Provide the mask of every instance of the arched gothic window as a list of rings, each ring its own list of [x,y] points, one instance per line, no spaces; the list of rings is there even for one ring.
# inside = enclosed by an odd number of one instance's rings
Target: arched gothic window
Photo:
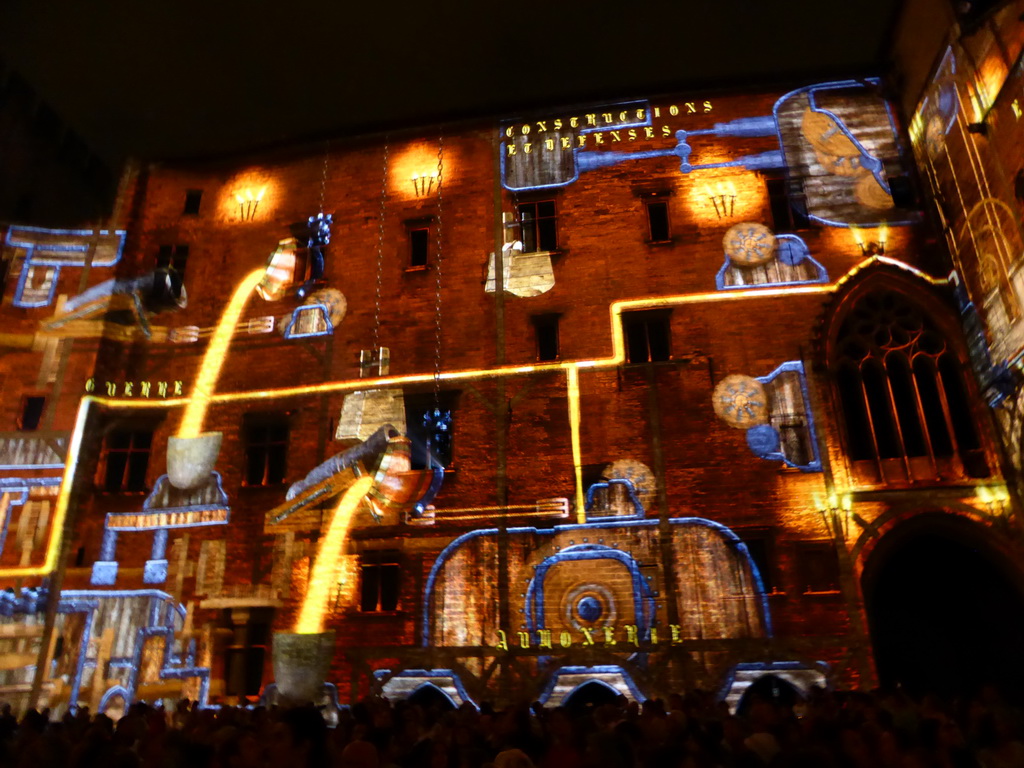
[[[836,338],[832,363],[846,428],[848,454],[854,462],[874,462],[879,480],[920,479],[961,471],[974,478],[989,475],[972,414],[960,359],[937,325],[904,295],[892,290],[876,290],[860,298],[843,320]]]

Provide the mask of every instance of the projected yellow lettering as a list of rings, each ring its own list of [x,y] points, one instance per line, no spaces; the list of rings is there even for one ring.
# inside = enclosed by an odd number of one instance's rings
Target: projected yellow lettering
[[[102,381],[102,389],[110,396],[117,396],[119,390],[122,397],[131,398],[150,398],[155,388],[158,397],[165,398],[170,395],[181,396],[184,391],[184,380],[174,380],[169,382],[165,381],[154,382],[148,381],[127,381],[119,383],[114,381]],[[91,377],[85,381],[84,389],[86,393],[92,393],[96,391],[98,384],[95,378]]]
[[[566,649],[577,647],[595,647],[600,644],[607,648],[619,645],[620,641],[633,648],[654,647],[661,645],[678,645],[683,643],[682,626],[678,624],[668,625],[668,634],[662,637],[655,626],[646,630],[646,639],[637,624],[628,624],[618,628],[611,627],[593,628],[580,627],[576,632],[561,629],[557,634],[557,646]],[[521,649],[554,650],[555,632],[549,629],[540,629],[533,631],[515,630],[516,642],[515,647]],[[510,651],[509,633],[499,629],[494,647],[499,650]]]

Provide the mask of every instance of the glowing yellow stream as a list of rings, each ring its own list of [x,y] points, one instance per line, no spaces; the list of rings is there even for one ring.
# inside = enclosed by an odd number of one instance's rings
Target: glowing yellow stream
[[[331,591],[336,583],[341,551],[348,532],[352,516],[359,503],[369,491],[373,483],[373,477],[368,475],[359,478],[344,492],[333,513],[326,536],[321,541],[306,594],[295,629],[295,633],[304,634],[323,632],[323,621]]]
[[[217,326],[213,337],[207,349],[178,433],[178,437],[196,437],[201,433],[206,411],[221,371],[228,347],[242,311],[250,295],[265,273],[265,268],[260,268],[247,275],[237,287]]]

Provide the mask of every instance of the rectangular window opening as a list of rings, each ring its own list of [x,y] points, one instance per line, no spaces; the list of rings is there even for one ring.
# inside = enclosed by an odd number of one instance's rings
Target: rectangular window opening
[[[277,417],[264,415],[245,424],[243,434],[245,446],[245,464],[244,485],[253,487],[277,485],[285,481],[287,463],[286,459],[289,439],[289,425],[286,416]]]
[[[407,434],[412,442],[411,453],[411,469],[420,470],[433,466],[439,466],[450,468],[453,460],[453,435],[451,428],[456,414],[457,392],[441,392],[436,404],[433,392],[427,393],[413,393],[405,395],[405,402]],[[443,414],[452,414],[452,420],[447,429],[432,430],[428,422],[428,416],[432,424],[435,407]]]
[[[520,228],[520,239],[523,244],[523,253],[544,252],[558,251],[557,224],[557,214],[554,200],[533,202],[517,204],[517,216]]]
[[[104,491],[113,493],[120,492],[144,492],[146,488],[146,478],[152,443],[153,434],[152,430],[138,430],[120,429],[109,432],[106,439],[105,464],[103,483]]]
[[[641,311],[622,313],[622,322],[626,348],[626,362],[633,364],[640,363],[669,361],[671,358],[670,325],[670,313],[663,311]]]
[[[429,227],[418,227],[409,230],[410,259],[409,262],[410,267],[425,267],[428,263],[430,232]]]
[[[186,191],[183,211],[183,215],[196,216],[199,214],[202,195],[202,190],[191,189]]]
[[[555,361],[559,359],[560,352],[559,343],[559,314],[546,314],[533,317],[538,361]]]
[[[233,624],[231,644],[225,649],[225,694],[231,696],[253,697],[259,695],[262,685],[264,665],[270,641],[270,632],[272,619],[271,612],[266,609],[252,609],[252,615],[245,623]]]
[[[400,566],[397,561],[397,555],[393,553],[376,553],[370,556],[360,565],[361,575],[360,608],[361,612],[393,612],[399,608]]]
[[[800,545],[798,560],[800,567],[801,586],[804,593],[821,593],[838,592],[840,588],[838,556],[835,546],[830,542],[805,542]]]
[[[648,223],[649,242],[665,242],[671,240],[669,226],[668,201],[653,201],[645,203]]]
[[[18,428],[22,431],[33,431],[38,429],[41,422],[46,400],[45,396],[27,396],[23,399],[22,412],[19,421]]]

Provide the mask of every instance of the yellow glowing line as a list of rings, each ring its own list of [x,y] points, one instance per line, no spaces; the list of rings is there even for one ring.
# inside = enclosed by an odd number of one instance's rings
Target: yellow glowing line
[[[498,515],[501,517],[513,517],[517,519],[523,518],[540,517],[548,519],[554,519],[563,518],[562,514],[555,510],[543,511],[523,512],[506,515]],[[495,519],[493,515],[485,518],[478,514],[467,514],[463,515],[452,515],[436,516],[435,520],[438,522],[449,522],[480,521],[484,519]]]
[[[859,263],[832,285],[787,286],[773,289],[759,288],[705,292],[673,296],[616,301],[610,305],[612,352],[611,357],[548,363],[524,364],[481,369],[477,368],[442,372],[438,377],[440,381],[447,382],[584,369],[600,369],[617,367],[625,362],[624,338],[620,318],[623,311],[678,306],[697,303],[728,302],[744,299],[789,298],[800,295],[824,295],[833,293],[863,269],[875,262],[895,265],[934,285],[945,285],[945,280],[932,277],[896,259],[884,256],[870,256]],[[381,377],[340,380],[311,385],[212,394],[210,403],[221,403],[273,399],[361,390],[369,388],[386,388],[409,384],[432,383],[436,377],[432,372]],[[181,399],[155,401],[104,399],[105,404],[130,407],[171,407],[181,404]]]
[[[251,272],[240,282],[220,320],[214,335],[204,355],[198,379],[195,384],[178,433],[179,437],[195,437],[200,434],[208,405],[221,371],[235,327],[252,291],[264,276],[265,269],[261,268]]]
[[[666,307],[702,302],[725,302],[743,299],[790,297],[794,295],[835,293],[859,272],[876,262],[896,266],[933,285],[944,285],[946,281],[931,276],[899,260],[884,256],[871,256],[862,261],[831,285],[792,286],[774,289],[747,289],[698,293],[675,296],[618,301],[610,306],[613,354],[610,358],[510,366],[486,369],[470,369],[440,373],[440,381],[454,381],[566,370],[569,392],[570,424],[573,441],[573,457],[576,480],[577,519],[583,519],[581,452],[579,446],[579,415],[578,371],[583,368],[596,370],[619,366],[625,361],[624,338],[619,318],[624,310]],[[117,408],[173,408],[189,404],[191,400],[180,398],[155,400],[107,398],[87,395],[82,401],[69,450],[44,566],[0,568],[0,578],[46,575],[55,564],[61,542],[60,529],[67,510],[71,481],[76,470],[85,414],[90,403]],[[210,402],[221,403],[281,398],[433,382],[434,374],[425,373],[338,381],[315,385],[212,395]],[[574,381],[575,395],[571,389]]]
[[[446,516],[450,513],[454,514],[471,513],[506,512],[516,510],[527,510],[539,513],[549,514],[564,508],[562,504],[557,502],[544,503],[499,506],[487,506],[456,508],[445,508],[432,510],[436,516]]]
[[[567,387],[571,442],[575,481],[575,489],[577,522],[586,523],[586,516],[582,483],[582,461],[580,441],[580,410],[579,403],[580,399],[578,375],[578,369],[570,366],[567,370]]]
[[[352,515],[373,484],[373,476],[367,475],[357,479],[342,495],[332,516],[327,533],[318,549],[316,560],[295,630],[299,634],[309,634],[322,632],[328,599],[337,579],[341,550],[348,532]]]
[[[56,568],[63,537],[63,528],[69,507],[72,484],[78,462],[81,445],[84,436],[85,426],[92,398],[86,396],[80,403],[68,447],[67,458],[51,524],[44,561],[41,566],[15,567],[0,568],[0,578],[42,576],[53,572]]]

